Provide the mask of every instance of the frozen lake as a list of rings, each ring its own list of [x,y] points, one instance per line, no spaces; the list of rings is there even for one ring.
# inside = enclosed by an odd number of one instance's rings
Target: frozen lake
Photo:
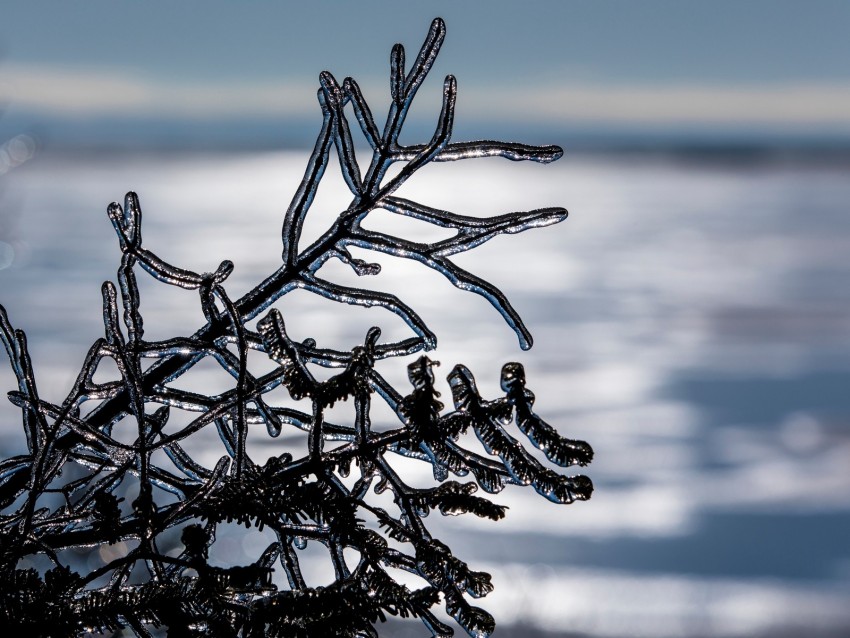
[[[594,637],[845,635],[850,631],[850,339],[850,163],[778,156],[716,159],[646,154],[570,156],[548,167],[491,160],[428,166],[398,194],[462,214],[487,215],[561,204],[571,211],[565,224],[497,239],[458,259],[463,266],[500,286],[526,320],[536,343],[527,353],[485,300],[459,291],[426,269],[384,258],[378,285],[410,303],[438,335],[442,374],[461,361],[473,371],[485,396],[496,396],[500,366],[511,359],[524,362],[538,413],[568,436],[591,442],[597,458],[587,470],[597,489],[589,503],[554,506],[526,490],[508,490],[493,500],[511,506],[506,520],[496,524],[461,518],[430,522],[460,558],[493,574],[496,591],[481,602],[501,624],[522,623]],[[234,299],[278,267],[281,219],[303,171],[306,153],[104,156],[43,155],[9,172],[0,181],[0,299],[15,326],[27,331],[42,395],[59,402],[72,383],[88,346],[102,334],[100,282],[115,278],[120,252],[105,211],[108,203],[135,189],[145,212],[145,245],[168,261],[198,271],[211,271],[225,258],[237,264],[226,288]],[[381,323],[386,338],[408,336],[394,315],[351,309],[296,292],[281,305],[293,335],[347,348],[361,342],[369,324]],[[142,302],[147,337],[162,338],[191,332],[204,323],[195,299],[144,283]],[[336,173],[327,176],[306,232],[316,234],[347,204],[343,182]],[[0,442],[5,457],[24,445],[17,410],[0,402]],[[13,374],[2,363],[0,389],[14,389]],[[404,363],[388,362],[388,376],[404,378]],[[390,215],[374,220],[375,227],[390,228]],[[396,232],[416,234],[414,224],[394,227]]]

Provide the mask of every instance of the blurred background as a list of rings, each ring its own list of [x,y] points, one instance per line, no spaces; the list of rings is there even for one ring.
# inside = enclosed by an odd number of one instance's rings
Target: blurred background
[[[89,345],[102,334],[99,283],[114,278],[120,254],[104,209],[131,188],[142,196],[147,246],[169,261],[203,272],[228,257],[237,264],[227,290],[241,295],[278,266],[280,224],[321,121],[315,95],[320,70],[356,77],[380,122],[387,106],[389,48],[402,41],[412,61],[433,17],[445,18],[449,34],[434,71],[418,96],[403,143],[428,140],[439,111],[441,76],[452,72],[460,83],[454,140],[484,138],[560,144],[565,158],[547,166],[487,160],[429,166],[404,186],[404,196],[460,213],[486,215],[553,205],[567,206],[571,219],[557,227],[496,239],[458,261],[500,286],[515,303],[535,336],[536,347],[525,353],[490,305],[419,269],[387,263],[380,285],[400,291],[438,334],[444,374],[458,361],[471,367],[485,392],[495,396],[502,362],[524,361],[540,414],[568,436],[591,441],[598,457],[587,471],[597,487],[591,502],[553,506],[522,489],[497,497],[511,508],[505,521],[432,520],[439,537],[472,566],[492,572],[497,591],[481,602],[499,621],[498,636],[675,637],[847,636],[850,632],[850,199],[850,4],[836,0],[578,2],[428,2],[202,3],[8,2],[0,9],[0,298],[14,325],[27,331],[42,394],[58,402],[69,388]],[[338,309],[305,296],[291,300],[293,331],[347,347],[363,339],[362,322],[340,323]],[[181,310],[152,287],[143,290],[144,325],[153,339],[192,331],[202,322],[199,310]],[[318,230],[348,203],[339,171],[329,171],[312,215]],[[1,401],[0,446],[5,457],[24,445],[16,408]],[[368,315],[393,334],[404,329],[386,317]],[[2,365],[0,387],[14,389],[13,374]]]

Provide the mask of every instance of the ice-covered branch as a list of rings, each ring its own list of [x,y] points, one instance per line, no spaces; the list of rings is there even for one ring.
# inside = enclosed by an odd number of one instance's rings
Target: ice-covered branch
[[[586,442],[566,438],[533,411],[534,400],[520,363],[506,364],[500,379],[505,396],[484,400],[467,368],[457,365],[448,376],[455,409],[447,411],[436,389],[435,362],[422,355],[407,366],[411,388],[395,387],[376,368],[376,361],[434,349],[437,337],[408,301],[390,293],[337,283],[317,272],[331,259],[339,259],[361,277],[380,273],[378,264],[352,257],[350,246],[415,261],[443,275],[452,285],[488,299],[528,348],[532,337],[505,294],[481,276],[458,267],[449,257],[475,248],[494,237],[558,223],[567,217],[565,209],[553,207],[481,218],[442,210],[398,196],[397,191],[430,163],[493,156],[546,163],[560,157],[561,148],[489,141],[452,142],[458,82],[447,75],[431,140],[404,146],[399,141],[411,105],[432,67],[445,37],[445,23],[437,18],[409,69],[401,44],[391,49],[390,104],[382,130],[356,81],[322,72],[317,94],[323,122],[302,179],[284,216],[282,263],[239,299],[232,298],[225,286],[234,264],[226,260],[209,272],[198,273],[163,260],[142,240],[143,210],[135,192],[107,208],[121,252],[116,281],[101,285],[103,334],[93,342],[65,399],[57,404],[40,396],[24,332],[14,328],[0,305],[0,335],[18,386],[7,395],[21,411],[28,453],[0,461],[0,624],[12,635],[77,635],[123,631],[147,638],[154,626],[185,636],[377,636],[375,626],[389,615],[418,617],[432,636],[449,637],[454,631],[434,614],[438,605],[472,636],[482,638],[494,631],[494,618],[468,601],[491,592],[490,575],[473,569],[431,534],[425,519],[433,509],[445,515],[471,514],[498,522],[507,509],[489,498],[509,484],[529,485],[548,499],[562,504],[589,498],[593,486],[585,476],[568,476],[557,469],[590,463],[593,451]],[[348,349],[329,348],[314,337],[297,342],[288,333],[277,299],[300,289],[341,304],[381,308],[401,317],[413,334],[393,342],[383,341],[377,325]],[[194,296],[207,323],[191,334],[146,340],[138,276],[147,276]],[[334,148],[351,198],[310,245],[302,245],[302,233]],[[235,522],[274,535],[250,563],[214,567],[209,556],[226,524]],[[363,220],[379,209],[455,231],[453,236],[430,244],[364,228]],[[336,579],[319,588],[298,558],[308,542],[324,548]],[[431,467],[436,485],[415,488],[391,460],[399,456]],[[200,363],[216,366],[230,385],[212,392]],[[374,424],[373,407],[382,400],[399,420]],[[352,129],[361,131],[372,154],[367,163],[359,159]],[[398,582],[397,569],[420,580],[418,590]],[[256,370],[256,353],[272,358],[272,369]],[[259,435],[275,446],[272,454],[251,444]],[[198,377],[198,385],[182,386],[183,375]],[[333,407],[350,399],[348,412]],[[93,546],[97,555],[78,558]],[[335,369],[322,376],[315,366]],[[391,165],[403,165],[388,178]],[[348,123],[352,109],[358,126]],[[283,578],[272,578],[277,565]]]

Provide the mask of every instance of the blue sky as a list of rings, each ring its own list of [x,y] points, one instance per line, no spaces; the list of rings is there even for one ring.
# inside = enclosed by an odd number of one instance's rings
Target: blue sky
[[[411,60],[433,16],[445,18],[449,35],[434,74],[454,73],[459,81],[458,121],[518,126],[522,123],[580,131],[721,131],[850,136],[850,2],[766,0],[697,2],[677,0],[508,2],[504,0],[449,2],[393,2],[378,0],[302,3],[276,2],[125,2],[88,0],[84,3],[5,1],[0,24],[0,95],[6,104],[5,127],[33,127],[72,136],[74,128],[107,136],[160,127],[163,131],[189,126],[248,132],[247,124],[302,123],[316,118],[315,90],[319,71],[328,69],[340,77],[355,76],[374,104],[385,105],[389,49],[396,40],[405,43]],[[422,120],[433,121],[440,84],[436,77],[420,99]]]

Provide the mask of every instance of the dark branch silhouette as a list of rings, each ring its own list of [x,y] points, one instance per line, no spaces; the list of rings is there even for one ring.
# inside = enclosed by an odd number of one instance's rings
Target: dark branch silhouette
[[[14,328],[0,305],[0,335],[19,385],[8,396],[21,410],[28,452],[0,462],[0,620],[7,635],[72,636],[125,629],[143,637],[163,626],[170,636],[377,636],[376,625],[388,615],[419,618],[434,636],[452,636],[453,629],[438,617],[440,607],[472,636],[490,636],[495,620],[470,602],[492,591],[489,574],[475,571],[428,531],[424,519],[433,508],[445,515],[472,514],[497,521],[507,509],[477,492],[498,493],[506,484],[529,485],[552,502],[568,503],[589,498],[593,487],[587,477],[563,475],[527,449],[527,442],[555,467],[585,466],[593,457],[589,444],[565,438],[532,411],[534,400],[519,362],[502,367],[502,397],[482,398],[469,369],[458,364],[448,375],[454,410],[446,411],[435,388],[434,361],[423,355],[408,365],[411,389],[396,390],[375,370],[375,361],[434,349],[437,338],[412,307],[394,295],[341,285],[317,274],[328,259],[338,258],[361,277],[379,273],[378,265],[351,257],[350,246],[413,260],[442,274],[452,285],[485,297],[515,332],[523,349],[531,346],[531,334],[504,294],[481,277],[458,267],[450,258],[496,237],[561,222],[568,212],[558,207],[480,218],[441,210],[397,196],[397,189],[430,162],[493,157],[549,163],[562,155],[561,149],[491,141],[451,142],[457,87],[453,76],[445,78],[441,111],[431,140],[407,147],[398,141],[410,107],[443,44],[445,25],[436,19],[411,67],[406,70],[404,48],[396,44],[391,55],[391,105],[382,131],[356,82],[321,73],[318,97],[324,120],[303,178],[283,220],[282,265],[240,299],[231,299],[224,286],[234,264],[225,260],[212,272],[196,273],[165,262],[142,243],[142,208],[134,192],[107,208],[122,252],[116,281],[102,284],[104,334],[93,343],[65,400],[54,404],[40,395],[24,332]],[[412,333],[402,340],[385,342],[376,326],[349,352],[323,347],[314,339],[294,342],[274,301],[298,288],[340,303],[387,309],[402,318]],[[207,323],[193,334],[160,341],[146,340],[137,279],[138,267],[164,284],[196,292]],[[352,201],[313,243],[302,246],[302,230],[334,148]],[[251,563],[223,568],[208,564],[219,525],[232,522],[271,531],[276,539]],[[362,221],[377,208],[455,231],[453,237],[428,244],[362,228]],[[215,362],[233,378],[232,388],[216,395],[180,390],[173,383],[205,358]],[[247,444],[249,430],[263,427],[272,438],[287,430],[305,432],[304,441],[258,464]],[[331,586],[317,587],[302,573],[299,554],[308,542],[325,547],[336,576]],[[214,467],[205,467],[182,447],[187,439],[205,428],[217,430],[224,450]],[[396,454],[431,465],[435,487],[413,488],[392,466]],[[400,420],[394,429],[372,430],[371,402],[384,400]],[[358,161],[348,116],[351,110],[372,153],[365,170]],[[63,551],[110,546],[102,565],[67,558]],[[247,363],[250,350],[264,352],[279,365],[271,372],[252,374]],[[334,423],[326,419],[335,403],[351,400],[354,409],[351,423]],[[103,360],[114,362],[118,374],[110,381],[94,381]],[[413,590],[392,576],[397,569],[417,576],[422,586]],[[299,408],[275,405],[270,392],[282,387]],[[43,557],[52,567],[41,571],[19,565],[29,557]],[[315,365],[339,370],[322,382],[310,369]],[[277,588],[271,576],[281,569],[289,587]],[[175,410],[191,417],[174,426],[170,419]],[[387,169],[400,162],[403,168],[390,179]]]

